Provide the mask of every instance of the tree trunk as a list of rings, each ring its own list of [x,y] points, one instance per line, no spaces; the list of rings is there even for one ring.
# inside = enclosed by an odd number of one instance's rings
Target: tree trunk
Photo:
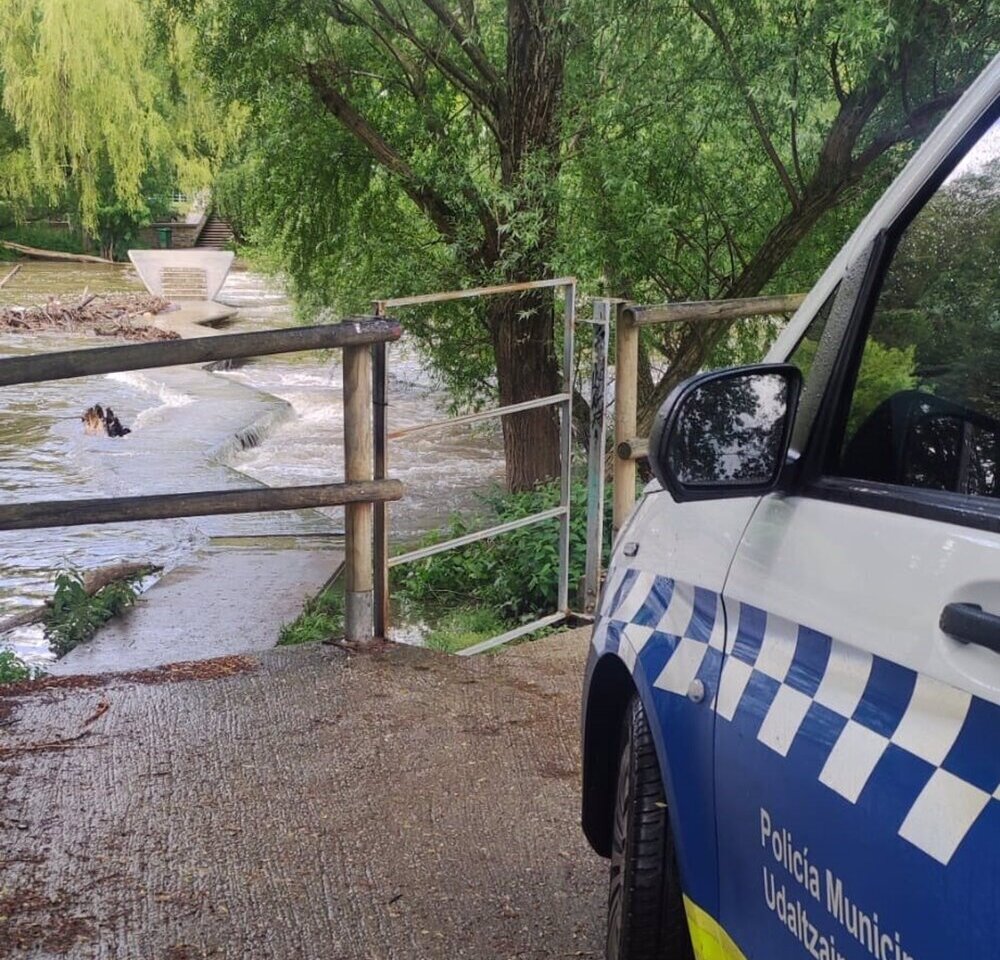
[[[501,405],[513,404],[556,393],[559,389],[559,372],[555,358],[553,301],[551,291],[543,290],[520,295],[496,298],[490,302],[488,316],[496,361]],[[559,416],[557,407],[544,407],[503,417],[502,424],[506,462],[506,484],[509,491],[524,491],[560,474]]]

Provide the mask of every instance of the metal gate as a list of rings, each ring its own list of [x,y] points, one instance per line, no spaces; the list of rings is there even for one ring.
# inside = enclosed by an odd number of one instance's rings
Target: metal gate
[[[572,437],[572,412],[576,311],[576,279],[570,277],[394,298],[374,301],[374,314],[380,318],[391,308],[395,317],[402,308],[552,288],[563,293],[564,312],[562,390],[556,394],[464,415],[417,425],[389,433],[387,420],[385,344],[376,347],[374,376],[376,450],[386,450],[387,441],[458,424],[469,424],[542,407],[558,407],[560,412],[560,500],[558,506],[521,518],[394,556],[388,556],[388,532],[386,503],[375,504],[375,569],[386,571],[380,583],[376,583],[375,633],[385,636],[389,618],[387,568],[421,560],[433,555],[505,534],[521,528],[559,519],[559,573],[556,609],[532,621],[461,651],[461,655],[474,655],[545,627],[564,621],[569,614],[569,570]],[[376,456],[375,480],[386,477],[386,458]],[[386,557],[386,563],[380,563],[378,557]]]

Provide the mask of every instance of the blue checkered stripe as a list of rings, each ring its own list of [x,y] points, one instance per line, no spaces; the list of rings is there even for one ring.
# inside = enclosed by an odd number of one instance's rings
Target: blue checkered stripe
[[[731,654],[725,658],[713,704],[719,716],[783,757],[795,757],[801,768],[814,770],[820,782],[852,804],[866,804],[877,791],[880,817],[890,816],[900,837],[945,865],[989,804],[1000,801],[1000,706],[745,603],[735,603],[729,613],[739,619]],[[593,641],[599,652],[615,651],[632,671],[646,646],[657,639],[664,641],[669,657],[653,684],[655,688],[683,697],[697,677],[716,675],[724,644],[724,627],[717,593],[632,569],[615,572],[609,582]]]

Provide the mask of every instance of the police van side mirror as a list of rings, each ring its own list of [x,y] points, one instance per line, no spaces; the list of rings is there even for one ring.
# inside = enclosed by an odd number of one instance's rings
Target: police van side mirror
[[[776,489],[787,457],[802,380],[799,369],[789,364],[765,364],[710,372],[694,376],[677,387],[660,408],[649,441],[649,461],[655,477],[677,502],[762,495]]]

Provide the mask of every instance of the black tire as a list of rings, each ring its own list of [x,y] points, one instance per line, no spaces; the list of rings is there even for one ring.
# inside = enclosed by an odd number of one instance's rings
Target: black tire
[[[693,960],[693,952],[685,916],[672,836],[659,767],[649,727],[641,701],[634,696],[627,707],[622,726],[612,837],[606,953],[608,960]]]

